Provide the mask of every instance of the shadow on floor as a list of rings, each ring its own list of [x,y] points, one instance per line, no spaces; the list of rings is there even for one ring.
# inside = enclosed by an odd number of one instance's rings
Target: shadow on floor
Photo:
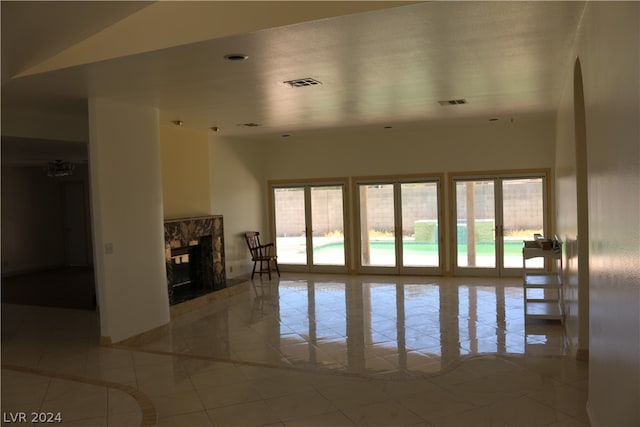
[[[93,268],[69,267],[24,274],[2,278],[0,291],[2,303],[44,306],[90,310],[96,310],[96,299]]]

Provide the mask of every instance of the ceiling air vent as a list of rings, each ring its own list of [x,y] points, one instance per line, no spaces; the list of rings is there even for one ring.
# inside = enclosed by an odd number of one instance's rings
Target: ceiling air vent
[[[258,127],[261,125],[256,123],[251,122],[249,123],[242,123],[237,125],[237,126],[242,127]]]
[[[454,99],[452,100],[448,100],[438,101],[438,102],[441,106],[458,105],[467,104],[467,101],[464,99]]]
[[[311,78],[303,78],[299,79],[296,79],[282,82],[285,84],[287,84],[293,87],[301,87],[312,86],[321,84],[321,82],[315,79]]]

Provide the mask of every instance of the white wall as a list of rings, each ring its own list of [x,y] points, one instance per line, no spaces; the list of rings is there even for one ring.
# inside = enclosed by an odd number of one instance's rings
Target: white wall
[[[564,243],[563,259],[564,263],[563,292],[566,331],[573,354],[582,359],[588,359],[589,283],[588,252],[588,192],[586,151],[583,92],[581,81],[581,68],[577,59],[575,66],[567,70],[565,86],[559,106],[557,118],[556,169],[556,232]]]
[[[252,265],[244,237],[245,231],[256,230],[267,236],[267,211],[265,197],[266,182],[264,176],[264,166],[267,162],[262,145],[256,142],[226,138],[214,133],[210,138],[211,213],[224,215],[225,258],[227,278],[231,278],[250,273]]]
[[[640,426],[640,135],[639,119],[640,69],[640,3],[588,2],[576,46],[576,54],[581,60],[586,110],[586,126],[590,252],[589,263],[590,298],[589,401],[592,426]]]
[[[553,167],[555,128],[554,116],[546,115],[515,117],[513,124],[508,120],[493,122],[483,120],[467,124],[451,123],[412,125],[398,125],[391,129],[360,130],[320,133],[309,137],[293,135],[270,143],[266,146],[265,174],[268,179],[323,178],[327,177],[473,171]]]
[[[116,342],[168,323],[169,319],[169,309],[165,265],[162,191],[158,126],[158,110],[151,108],[133,106],[104,99],[90,99],[89,104],[90,142],[89,151],[92,194],[95,270],[102,336]]]

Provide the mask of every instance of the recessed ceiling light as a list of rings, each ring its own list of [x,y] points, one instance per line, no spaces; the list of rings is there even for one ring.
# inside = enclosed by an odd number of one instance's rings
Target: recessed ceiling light
[[[280,136],[285,137],[289,137],[292,135],[290,134],[283,134]]]
[[[493,121],[497,121],[500,119],[496,118],[491,118],[487,120],[493,122]]]
[[[261,125],[256,123],[251,122],[250,123],[246,123],[238,124],[238,126],[243,127],[257,127]]]
[[[173,124],[177,126],[181,126],[183,125],[183,121],[179,120],[176,120],[172,121]]]
[[[391,129],[394,127],[390,126],[384,126],[384,129]]]
[[[248,57],[248,55],[244,54],[235,53],[231,54],[228,54],[224,56],[225,59],[231,61],[243,61],[247,59]]]

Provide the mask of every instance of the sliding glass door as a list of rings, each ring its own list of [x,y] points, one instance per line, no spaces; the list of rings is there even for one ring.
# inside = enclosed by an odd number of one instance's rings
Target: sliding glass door
[[[489,179],[483,180],[472,180],[456,181],[455,185],[456,203],[456,229],[455,233],[456,245],[456,264],[459,269],[482,269],[495,275],[497,264],[499,247],[496,236],[496,186],[494,180]]]
[[[276,243],[278,259],[280,265],[286,265],[286,264],[306,266],[308,261],[307,250],[308,242],[307,233],[306,191],[305,187],[285,187],[283,188],[274,188],[273,191]]]
[[[279,264],[284,271],[329,271],[342,272],[346,271],[345,221],[346,214],[345,183],[309,184],[272,185],[272,191],[277,252]]]
[[[545,234],[545,183],[542,177],[533,178],[515,178],[503,179],[501,183],[502,203],[502,225],[501,230],[503,250],[502,255],[502,267],[507,270],[515,268],[519,274],[522,267],[522,240],[533,240],[533,234]],[[532,268],[544,268],[544,258],[535,258],[527,261],[527,265]]]
[[[438,182],[406,182],[399,184],[401,203],[401,216],[402,266],[412,268],[438,268],[440,264],[439,223],[438,218],[439,207]]]
[[[462,177],[453,179],[455,221],[455,274],[497,275],[520,275],[522,266],[522,240],[532,240],[534,233],[544,234],[546,220],[545,216],[546,196],[544,176],[507,176],[470,178]],[[545,265],[538,261],[540,269]]]
[[[359,268],[361,272],[419,274],[437,274],[441,272],[440,239],[440,210],[439,195],[440,180],[434,177],[422,180],[413,178],[404,180],[386,180],[371,182],[364,179],[356,183],[359,214]]]
[[[443,274],[445,264],[449,266],[447,271],[457,275],[517,276],[522,272],[522,240],[532,240],[534,233],[547,233],[547,173],[543,171],[489,175],[452,174],[449,197],[451,210],[444,228],[442,202],[442,176],[366,177],[353,178],[353,205],[356,210],[352,219],[355,229],[351,235],[348,231],[347,179],[323,182],[270,183],[275,240],[279,264],[283,271],[346,272],[351,264],[359,273],[404,274]],[[542,259],[530,261],[537,262],[539,268],[545,267]]]
[[[310,201],[310,209],[311,221],[309,225],[312,252],[311,257],[311,264],[319,266],[345,266],[346,254],[344,218],[345,214],[344,203],[344,187],[340,185],[325,185],[321,186],[312,186],[308,188]]]

